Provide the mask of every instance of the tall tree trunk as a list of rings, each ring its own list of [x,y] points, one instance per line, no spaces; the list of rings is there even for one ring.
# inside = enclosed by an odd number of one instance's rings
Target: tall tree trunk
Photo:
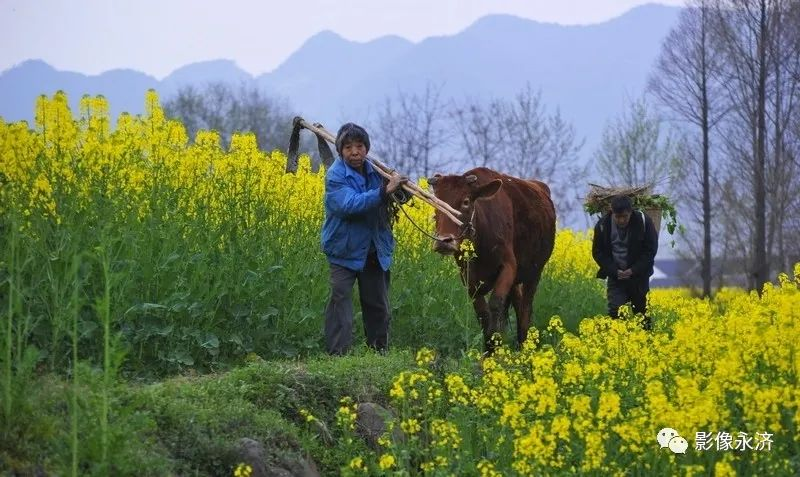
[[[701,271],[703,286],[703,296],[708,298],[711,294],[711,212],[710,189],[710,145],[709,132],[710,128],[709,119],[708,76],[707,51],[706,43],[707,37],[706,27],[707,23],[707,7],[702,4],[701,11],[702,18],[701,39],[701,65],[702,85],[701,118],[703,158],[703,170],[702,185],[703,201],[702,206],[703,228],[703,254]]]
[[[766,130],[766,93],[767,71],[767,21],[766,0],[761,0],[760,5],[761,9],[759,27],[758,64],[757,111],[756,151],[754,178],[755,222],[756,227],[754,236],[754,263],[755,285],[759,294],[762,292],[763,285],[768,281],[769,267],[766,251],[766,205],[765,194]]]

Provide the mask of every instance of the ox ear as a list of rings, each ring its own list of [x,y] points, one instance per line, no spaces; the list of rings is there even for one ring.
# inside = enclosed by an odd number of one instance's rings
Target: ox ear
[[[435,186],[436,184],[442,176],[443,175],[439,173],[435,173],[432,177],[428,178],[427,181],[430,186]]]
[[[500,189],[502,185],[502,180],[496,179],[476,188],[472,193],[473,200],[484,198],[490,198]]]

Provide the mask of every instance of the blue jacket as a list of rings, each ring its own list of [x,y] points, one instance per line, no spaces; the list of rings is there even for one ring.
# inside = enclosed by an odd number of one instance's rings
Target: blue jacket
[[[387,200],[382,193],[383,178],[377,173],[368,161],[364,162],[366,177],[348,165],[344,160],[337,158],[326,173],[325,184],[325,217],[322,229],[321,240],[322,249],[331,263],[358,271],[364,269],[371,243],[374,244],[381,267],[387,271],[391,265],[395,242],[389,223],[386,205]]]

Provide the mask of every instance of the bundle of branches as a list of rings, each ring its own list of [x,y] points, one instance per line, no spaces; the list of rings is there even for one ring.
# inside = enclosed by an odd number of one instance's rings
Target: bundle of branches
[[[602,214],[610,210],[610,204],[612,199],[616,196],[626,196],[630,197],[634,203],[641,202],[641,198],[652,196],[652,185],[639,186],[633,187],[608,187],[589,183],[590,191],[585,197],[584,206],[584,210],[590,214]]]
[[[678,226],[677,219],[677,213],[675,205],[667,196],[652,193],[652,184],[643,186],[625,187],[607,187],[589,183],[590,189],[584,200],[584,210],[590,214],[603,214],[610,211],[610,203],[614,196],[625,195],[631,198],[634,208],[644,211],[650,216],[657,230],[660,230],[661,218],[665,219],[668,233],[672,235]]]

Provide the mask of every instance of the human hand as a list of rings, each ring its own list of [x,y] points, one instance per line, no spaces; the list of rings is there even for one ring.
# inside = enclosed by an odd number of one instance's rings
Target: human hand
[[[397,174],[393,174],[390,178],[386,186],[386,193],[390,194],[396,191],[400,185],[404,184],[408,182],[408,178],[404,176]]]
[[[629,268],[625,270],[619,270],[617,271],[618,279],[625,280],[631,278],[632,274],[632,270]]]

